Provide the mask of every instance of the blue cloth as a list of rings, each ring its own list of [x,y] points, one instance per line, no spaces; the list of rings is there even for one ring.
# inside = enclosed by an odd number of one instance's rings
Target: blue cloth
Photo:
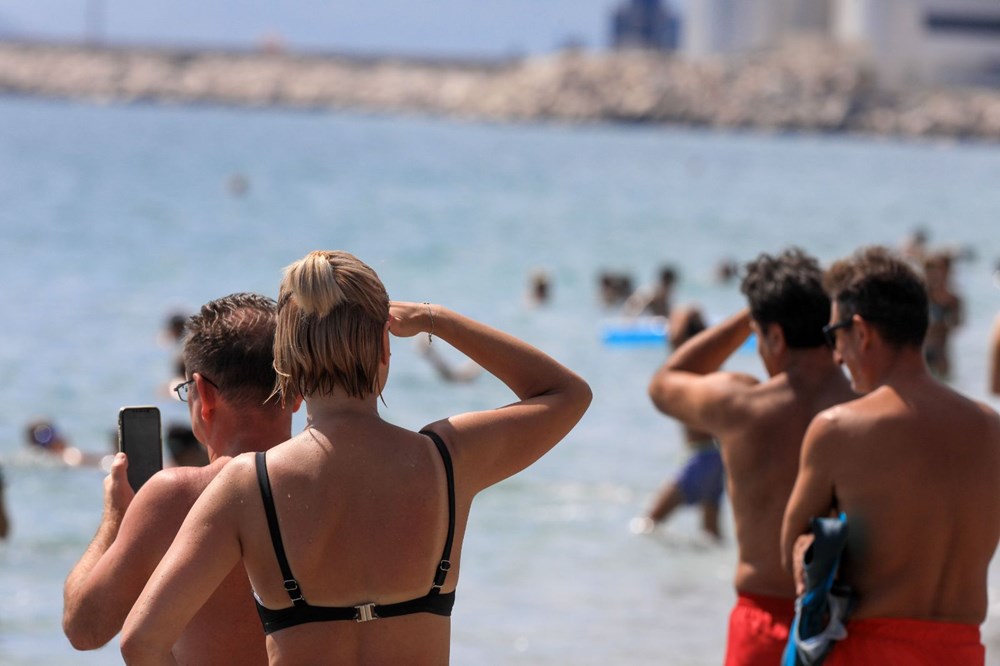
[[[814,541],[802,556],[806,580],[806,591],[796,599],[796,612],[781,666],[817,666],[822,663],[833,646],[834,642],[848,636],[844,624],[853,606],[853,597],[849,588],[839,583],[837,579],[841,557],[847,542],[847,517],[842,512],[838,518],[812,518],[811,524]]]
[[[707,502],[716,504],[720,503],[724,488],[724,469],[720,452],[715,442],[712,441],[701,446],[689,459],[680,473],[676,481],[683,495],[685,503],[689,505]]]

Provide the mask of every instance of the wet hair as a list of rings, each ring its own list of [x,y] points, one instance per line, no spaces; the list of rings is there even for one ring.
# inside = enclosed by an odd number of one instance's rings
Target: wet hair
[[[389,300],[385,288],[374,270],[349,253],[340,251],[314,251],[286,268],[279,292],[278,328],[274,348],[275,367],[278,377],[277,387],[283,394],[322,395],[333,393],[338,388],[351,397],[360,398],[379,392],[379,367],[383,349],[383,331],[389,316]]]
[[[922,346],[929,322],[929,305],[925,283],[911,265],[885,247],[873,246],[860,249],[851,257],[835,262],[826,273],[824,283],[838,307],[840,317],[845,320],[858,314],[873,326],[888,344],[898,347],[909,345]]]
[[[787,346],[794,349],[819,347],[825,344],[822,328],[828,323],[830,312],[830,300],[824,290],[822,282],[822,272],[816,259],[808,255],[798,248],[791,248],[776,256],[762,254],[745,266],[741,290],[748,300],[752,319],[763,327],[773,323],[778,324],[782,330]]]
[[[184,363],[189,377],[197,371],[213,383],[228,401],[247,405],[261,405],[271,399],[277,378],[273,366],[273,349],[276,326],[276,303],[272,299],[252,293],[237,293],[208,302],[187,323],[184,347]]]

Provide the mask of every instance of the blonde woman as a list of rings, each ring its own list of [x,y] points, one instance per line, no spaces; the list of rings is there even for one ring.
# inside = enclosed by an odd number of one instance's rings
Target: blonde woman
[[[215,587],[242,556],[262,618],[270,664],[336,663],[359,664],[446,664],[449,659],[451,610],[460,573],[462,544],[472,499],[479,491],[519,472],[540,458],[571,430],[589,406],[591,391],[582,379],[540,351],[522,341],[435,304],[391,302],[374,270],[346,252],[313,252],[287,268],[280,288],[275,364],[281,396],[303,395],[309,415],[306,430],[262,456],[246,455],[234,459],[203,494],[128,617],[122,634],[122,653],[129,664],[173,663],[171,644]],[[390,336],[409,337],[420,334],[443,339],[505,383],[519,400],[490,411],[466,413],[437,421],[416,433],[383,421],[377,409],[390,370]]]

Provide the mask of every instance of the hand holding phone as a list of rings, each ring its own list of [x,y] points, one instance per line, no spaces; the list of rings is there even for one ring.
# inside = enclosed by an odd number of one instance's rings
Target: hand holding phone
[[[154,406],[139,406],[137,407],[122,407],[119,412],[118,434],[119,438],[119,450],[125,453],[128,459],[127,477],[130,485],[136,493],[149,478],[163,468],[162,451],[162,441],[159,409]]]

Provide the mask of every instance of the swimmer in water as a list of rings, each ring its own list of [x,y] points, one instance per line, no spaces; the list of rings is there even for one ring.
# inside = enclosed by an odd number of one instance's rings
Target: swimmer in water
[[[68,442],[51,421],[43,419],[37,419],[28,424],[26,431],[26,443],[34,450],[41,451],[58,459],[67,465],[75,467],[82,466],[101,466],[106,456],[102,454],[89,453],[72,446]]]

